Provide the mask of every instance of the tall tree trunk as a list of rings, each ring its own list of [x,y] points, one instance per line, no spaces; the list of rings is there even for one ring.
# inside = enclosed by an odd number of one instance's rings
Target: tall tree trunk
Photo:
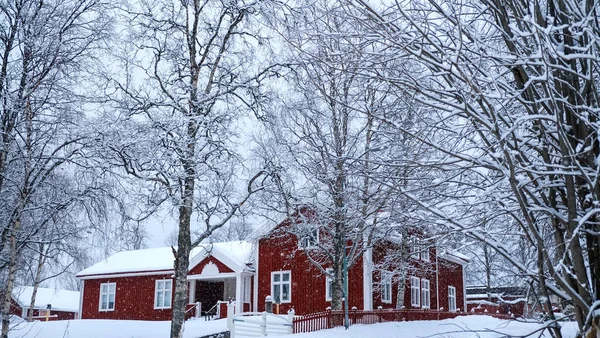
[[[30,306],[28,311],[27,318],[28,321],[32,321],[35,308],[35,302],[39,285],[41,280],[41,275],[42,269],[45,263],[46,258],[45,245],[42,243],[40,243],[39,248],[40,249],[36,273],[34,281],[32,294],[30,302]]]
[[[22,223],[18,217],[13,223],[10,236],[10,256],[7,277],[7,284],[5,290],[2,306],[2,325],[1,338],[8,338],[8,334],[10,327],[10,310],[12,299],[12,294],[14,287],[15,274],[16,270],[18,253],[17,250],[17,240],[16,235]]]
[[[197,129],[197,123],[193,120],[188,122],[188,142],[186,151],[184,152],[185,156],[182,160],[185,175],[184,184],[182,188],[182,200],[179,209],[179,220],[178,247],[176,251],[175,264],[175,285],[173,305],[172,310],[171,333],[170,338],[181,338],[183,333],[183,325],[185,318],[185,308],[187,297],[187,277],[189,261],[189,257],[191,249],[191,219],[193,208],[193,203],[196,171],[194,158],[195,154],[195,137]]]

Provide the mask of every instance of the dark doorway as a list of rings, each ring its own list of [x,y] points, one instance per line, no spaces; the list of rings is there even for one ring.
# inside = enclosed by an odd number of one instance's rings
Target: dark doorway
[[[196,291],[195,289],[196,301],[201,302],[202,306],[202,311],[209,311],[218,301],[223,300],[224,288],[224,282],[218,282],[196,281]]]

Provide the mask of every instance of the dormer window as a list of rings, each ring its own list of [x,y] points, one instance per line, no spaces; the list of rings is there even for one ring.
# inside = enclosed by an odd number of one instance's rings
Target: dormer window
[[[309,248],[316,247],[319,242],[319,233],[318,228],[313,228],[308,230],[299,236],[299,246],[301,249],[305,249]]]

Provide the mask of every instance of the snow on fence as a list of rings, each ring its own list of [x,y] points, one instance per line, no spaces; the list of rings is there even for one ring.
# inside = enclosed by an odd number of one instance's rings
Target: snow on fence
[[[380,309],[371,311],[355,310],[349,310],[349,321],[350,325],[357,324],[371,324],[384,322],[401,321],[432,320],[438,320],[449,319],[464,315],[471,315],[470,313],[460,312],[450,312],[427,310],[395,309]],[[338,310],[327,310],[322,312],[304,315],[295,317],[293,323],[293,332],[298,333],[311,332],[335,327],[344,325],[344,311]],[[511,315],[503,314],[490,313],[489,315],[501,319],[510,319]]]

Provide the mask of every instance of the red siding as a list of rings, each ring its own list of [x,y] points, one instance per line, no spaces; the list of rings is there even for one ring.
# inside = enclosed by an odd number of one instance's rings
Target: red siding
[[[457,310],[464,311],[464,302],[463,271],[463,266],[454,262],[439,258],[439,269],[440,307],[443,307],[447,312],[448,308],[448,286],[454,286],[456,289],[456,302]]]
[[[467,304],[467,311],[470,313],[484,313],[486,312],[492,314],[498,313],[503,314],[513,314],[517,317],[522,317],[525,309],[525,302],[522,297],[508,296],[504,296],[501,301],[497,296],[490,299],[486,297],[474,298],[469,298]]]
[[[307,258],[304,250],[298,250],[298,241],[296,236],[282,231],[278,231],[267,238],[261,239],[259,243],[258,274],[257,278],[258,286],[258,311],[265,311],[265,297],[271,294],[271,271],[291,271],[291,302],[279,305],[279,313],[285,313],[293,306],[296,314],[306,314],[322,311],[331,306],[331,302],[326,300],[325,276]],[[362,258],[349,270],[349,306],[362,309],[363,301]],[[281,226],[289,226],[289,222]],[[274,313],[278,308],[274,306]]]
[[[189,270],[188,275],[201,274],[205,266],[210,262],[211,262],[216,265],[220,273],[225,273],[234,272],[234,271],[218,260],[212,256],[208,257],[207,257],[200,262],[196,266]]]
[[[373,274],[373,309],[377,309],[381,306],[384,309],[392,309],[399,308],[403,306],[407,309],[416,309],[411,306],[411,277],[418,277],[420,280],[425,279],[429,280],[430,286],[430,309],[437,310],[436,282],[436,271],[435,262],[436,248],[429,248],[430,258],[429,262],[409,257],[407,262],[396,262],[389,264],[383,264],[384,260],[386,256],[400,256],[398,250],[402,249],[396,245],[393,245],[387,242],[373,246],[373,261],[376,268]],[[381,291],[379,287],[381,280],[381,270],[392,271],[396,272],[400,269],[406,269],[406,274],[404,296],[404,304],[397,306],[398,283],[399,283],[398,276],[394,276],[392,287],[392,303],[384,303],[381,299]]]
[[[164,275],[158,275],[127,277],[107,278],[84,280],[82,319],[119,319],[142,320],[171,320],[171,309],[154,309],[155,280],[171,279],[171,274]],[[100,283],[116,282],[115,305],[114,311],[99,311]]]
[[[76,319],[76,313],[74,312],[65,311],[51,310],[50,312],[50,316],[49,320],[69,320]],[[44,321],[45,319],[45,310],[43,310],[41,315],[40,316],[40,311],[36,309],[35,311],[34,309],[33,317],[41,317],[35,319],[38,320]]]
[[[9,313],[20,317],[22,316],[22,309],[20,305],[12,298],[11,299],[10,308]]]

